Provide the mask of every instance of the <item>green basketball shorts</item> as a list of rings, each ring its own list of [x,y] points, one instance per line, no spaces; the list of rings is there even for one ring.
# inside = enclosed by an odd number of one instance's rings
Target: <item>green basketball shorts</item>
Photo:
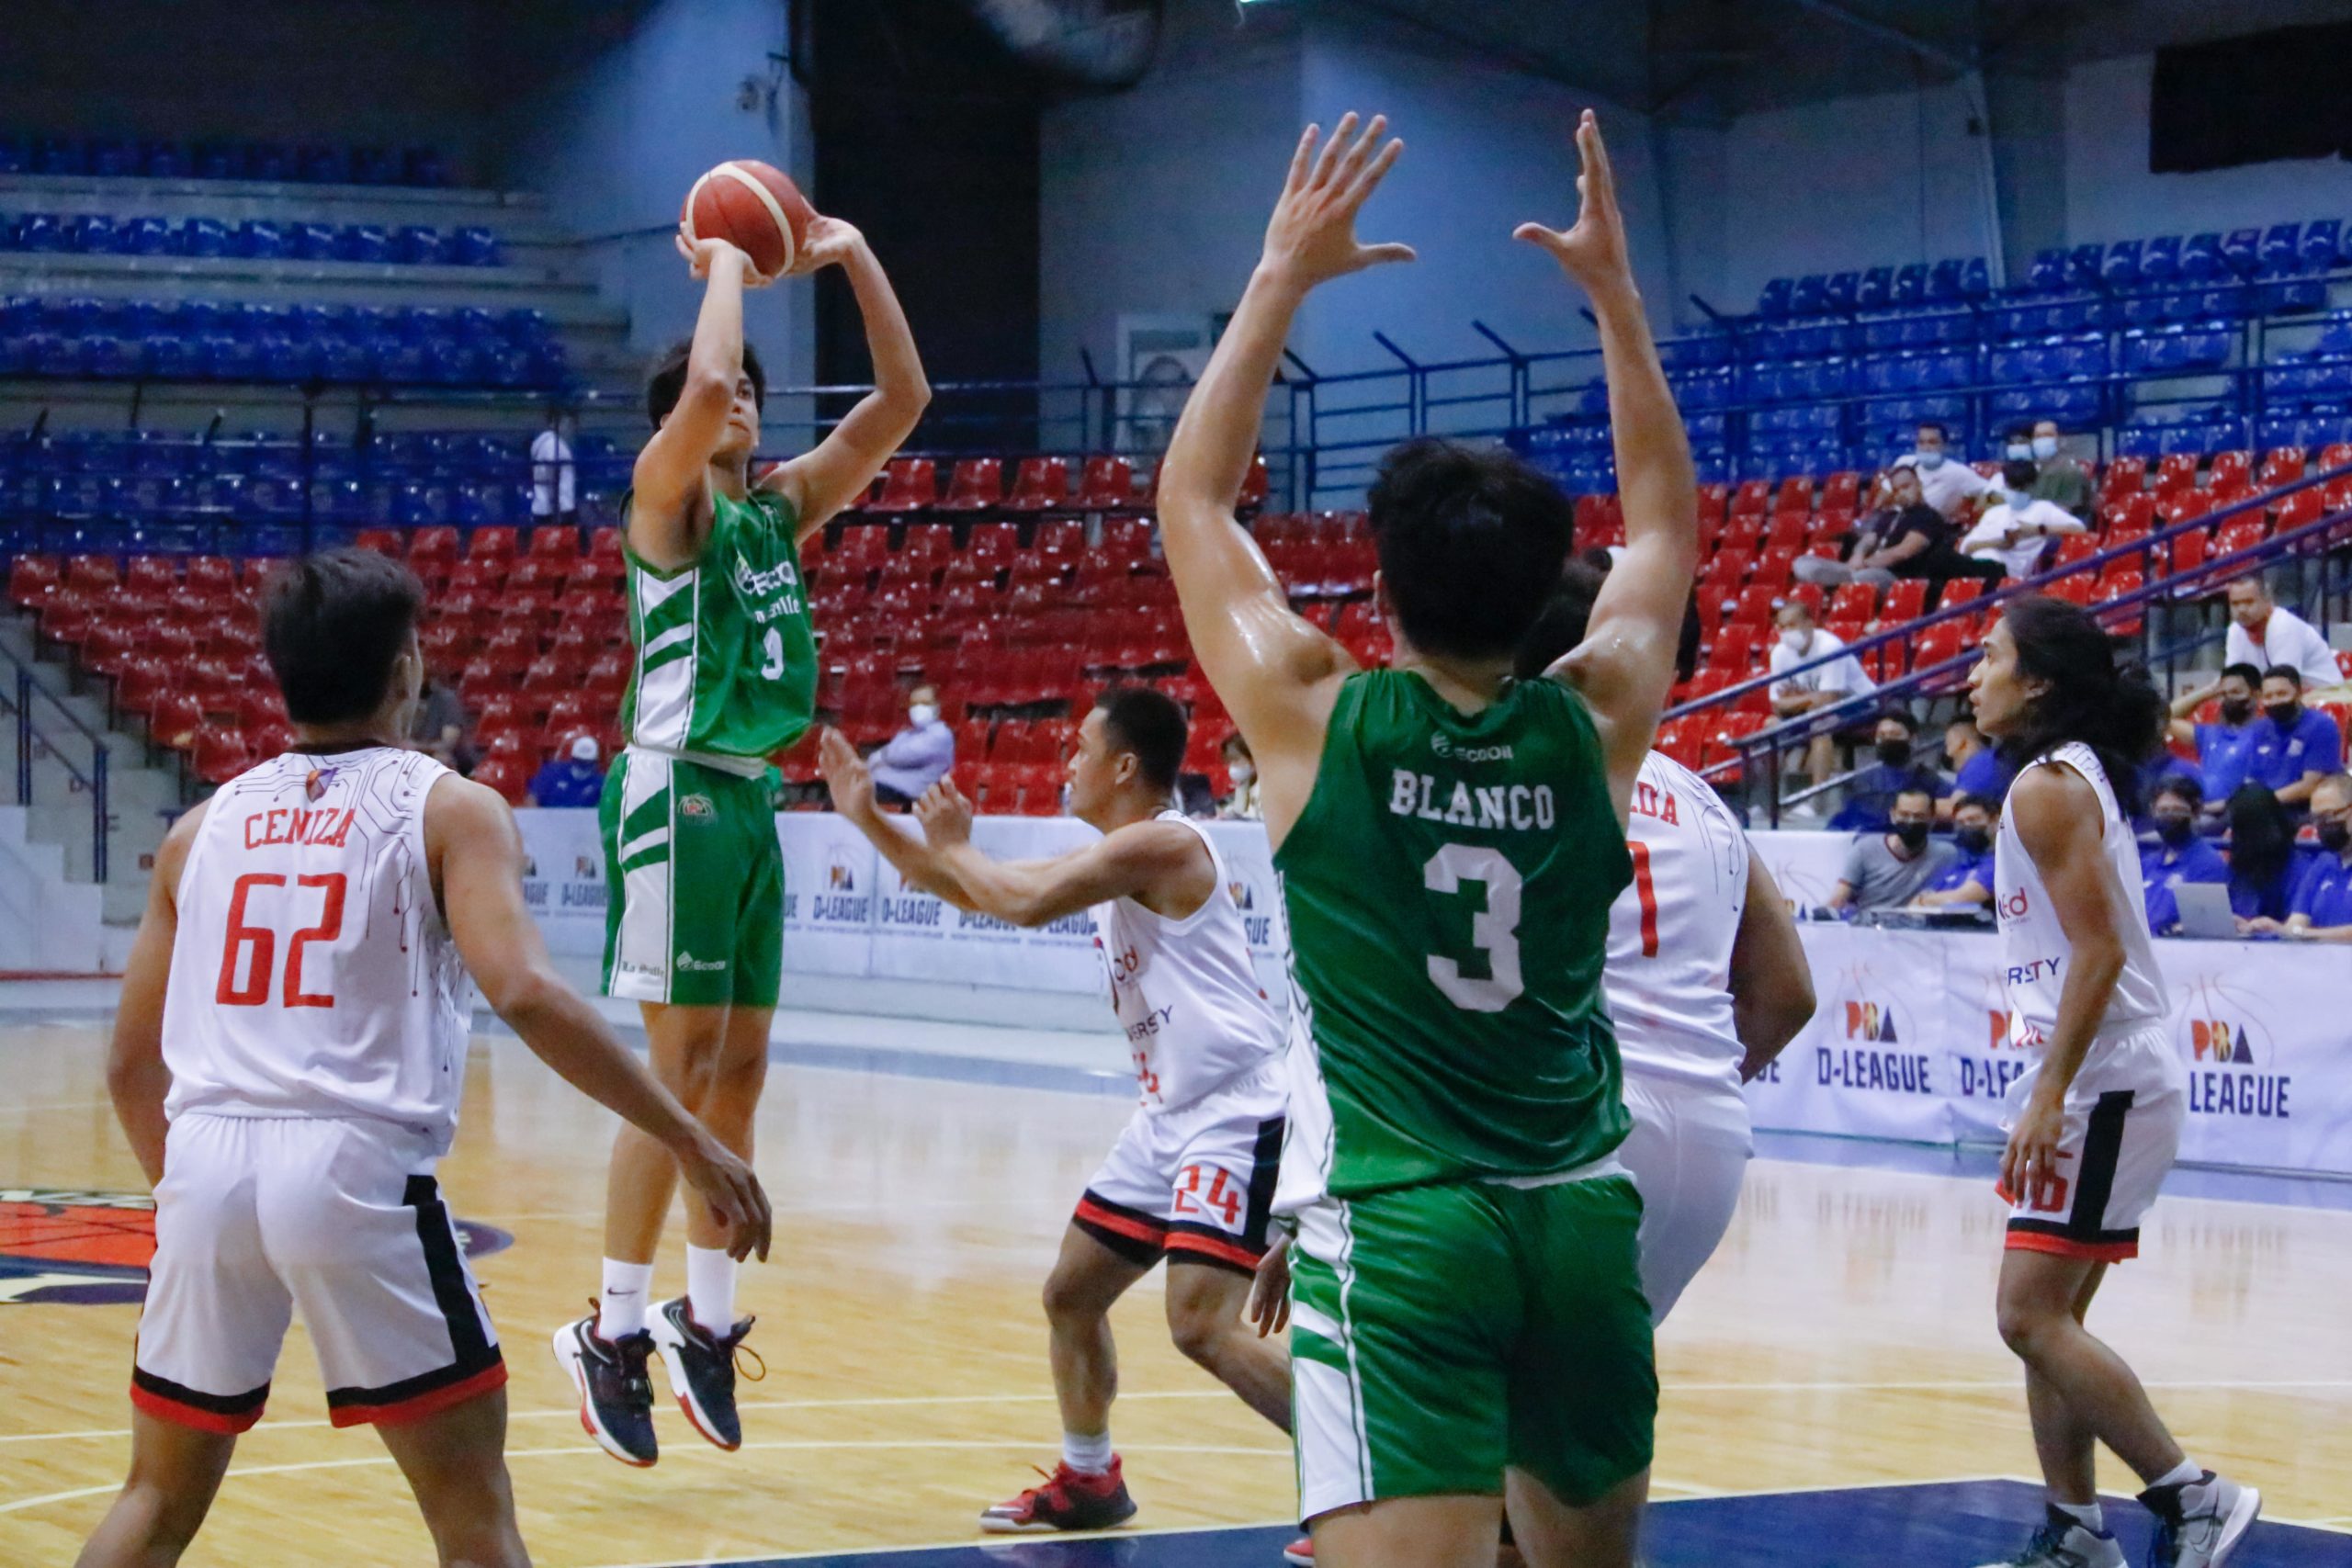
[[[1642,1204],[1629,1178],[1614,1175],[1530,1187],[1464,1181],[1393,1189],[1351,1200],[1327,1198],[1297,1213],[1291,1337],[1301,1517],[1384,1498],[1501,1492],[1505,1468],[1523,1470],[1572,1506],[1589,1504],[1650,1463],[1657,1395],[1649,1309],[1641,1288],[1636,1241]]]
[[[606,777],[599,808],[608,894],[604,969],[604,993],[617,998],[687,1006],[775,1006],[779,995],[784,916],[784,871],[769,779],[744,777],[680,759],[631,748],[624,750]]]

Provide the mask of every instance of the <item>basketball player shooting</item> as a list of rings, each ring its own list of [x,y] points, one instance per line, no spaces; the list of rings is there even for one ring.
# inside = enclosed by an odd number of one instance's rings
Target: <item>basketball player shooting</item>
[[[260,1419],[290,1314],[298,1308],[318,1355],[333,1425],[374,1424],[413,1488],[442,1563],[520,1568],[526,1562],[504,1461],[506,1367],[432,1173],[453,1139],[466,1068],[474,986],[530,1050],[673,1159],[699,1195],[696,1219],[732,1259],[768,1249],[768,1202],[746,1165],[695,1122],[553,970],[522,889],[523,848],[511,813],[496,794],[401,746],[424,669],[415,628],[423,591],[405,567],[369,551],[345,550],[299,559],[272,584],[265,611],[265,647],[298,738],[293,749],[250,769],[177,820],[158,852],[148,905],[126,967],[108,1057],[108,1088],[134,1155],[154,1187],[156,1249],[137,1337],[130,1479],[79,1558],[82,1568],[151,1568],[176,1561],[200,1528],[242,1434]]]
[[[1550,481],[1507,453],[1423,438],[1387,453],[1368,499],[1396,667],[1361,672],[1333,638],[1299,616],[1235,513],[1272,376],[1296,310],[1312,288],[1363,267],[1411,259],[1408,246],[1358,243],[1353,221],[1403,148],[1347,116],[1318,156],[1313,129],[1301,140],[1248,289],[1179,423],[1159,486],[1165,552],[1201,664],[1255,754],[1294,942],[1289,1127],[1276,1207],[1297,1222],[1291,1328],[1302,1502],[1318,1559],[1338,1565],[1491,1561],[1506,1488],[1521,1549],[1536,1563],[1630,1564],[1647,1478],[1657,1392],[1635,1240],[1641,1203],[1615,1153],[1630,1127],[1601,983],[1611,900],[1632,879],[1625,819],[1667,691],[1697,553],[1696,476],[1633,277],[1606,152],[1590,114],[1577,127],[1583,208],[1573,229],[1521,228],[1585,289],[1599,322],[1627,530],[1626,555],[1597,598],[1586,640],[1539,681],[1512,680],[1514,655],[1560,576],[1573,531],[1570,506]]]
[[[1281,1027],[1257,979],[1232,881],[1211,837],[1172,802],[1187,739],[1182,710],[1159,692],[1133,686],[1107,692],[1083,722],[1069,769],[1069,812],[1104,835],[1099,841],[1048,861],[994,862],[970,844],[971,807],[951,782],[942,780],[917,802],[921,840],[877,810],[867,766],[836,730],[824,733],[821,758],[836,808],[858,827],[907,881],[961,908],[1030,928],[1089,909],[1109,974],[1112,1003],[1136,1064],[1141,1101],[1127,1128],[1081,1197],[1044,1292],[1052,1370],[1064,1430],[1062,1461],[1046,1483],[982,1513],[982,1529],[1001,1534],[1109,1528],[1136,1513],[1108,1428],[1118,1373],[1108,1310],[1164,1256],[1170,1267],[1166,1316],[1175,1346],[1281,1428],[1291,1427],[1287,1359],[1248,1329],[1242,1312],[1265,1246],[1284,1122]]]
[[[798,547],[865,489],[916,424],[930,393],[910,330],[885,275],[860,233],[839,220],[811,216],[789,271],[842,268],[864,312],[876,386],[812,451],[753,475],[766,380],[743,334],[743,291],[770,282],[725,238],[678,241],[706,294],[692,341],[656,366],[647,393],[653,434],[638,458],[623,519],[634,665],[622,712],[628,745],[608,773],[599,810],[609,898],[604,989],[640,1003],[655,1074],[735,1151],[749,1158],[780,984],[784,890],[768,759],[801,738],[813,716],[819,662]],[[752,1323],[735,1314],[736,1269],[706,1215],[689,1216],[684,1294],[650,1305],[654,1262],[677,1176],[667,1150],[624,1127],[609,1164],[603,1274],[594,1313],[556,1331],[554,1353],[578,1391],[589,1433],[614,1459],[642,1467],[659,1459],[647,1362],[656,1348],[693,1428],[723,1450],[741,1446],[733,1361]]]

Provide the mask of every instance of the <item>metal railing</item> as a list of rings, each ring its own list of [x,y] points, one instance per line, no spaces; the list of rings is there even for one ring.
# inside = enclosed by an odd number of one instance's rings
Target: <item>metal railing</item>
[[[62,700],[38,681],[32,667],[3,646],[0,654],[13,669],[12,696],[0,698],[9,710],[16,730],[16,805],[28,807],[34,804],[34,766],[37,753],[54,759],[68,775],[69,788],[77,786],[89,795],[92,809],[92,878],[102,885],[108,880],[108,834],[111,823],[108,803],[109,753],[104,739],[67,708]],[[76,766],[33,718],[34,705],[44,700],[90,748],[88,770]]]
[[[2173,544],[2192,534],[2218,531],[2234,517],[2266,513],[2287,496],[2352,476],[2352,467],[2339,467],[2250,496],[2200,518],[2184,521],[1968,599],[1941,606],[1924,616],[1860,638],[1836,651],[1747,679],[1667,710],[1660,725],[1718,710],[1735,711],[1736,704],[1792,678],[1914,643],[1934,627],[1963,624],[2016,599],[2042,594],[2060,580],[2081,577],[2095,581],[2112,565],[2138,564],[2142,585],[2087,606],[2103,623],[2140,637],[2143,658],[2168,692],[2181,656],[2211,637],[2153,649],[2155,608],[2209,594],[2228,582],[2288,557],[2319,561],[2317,626],[2325,634],[2343,547],[2352,543],[2352,508],[2338,509],[2177,572],[2170,570]],[[1979,656],[1973,646],[1878,685],[1876,689],[1746,733],[1718,737],[1711,742],[1736,754],[1702,766],[1702,777],[1751,779],[1761,762],[1769,825],[1779,826],[1781,754],[1888,708],[1951,690]]]

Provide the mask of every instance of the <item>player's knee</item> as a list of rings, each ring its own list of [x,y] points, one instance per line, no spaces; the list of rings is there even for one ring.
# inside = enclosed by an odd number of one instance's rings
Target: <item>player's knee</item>
[[[1214,1373],[1228,1354],[1240,1325],[1238,1310],[1221,1294],[1207,1292],[1179,1292],[1171,1290],[1168,1308],[1168,1325],[1172,1343],[1188,1359]]]
[[[1062,1326],[1081,1325],[1102,1318],[1109,1308],[1100,1289],[1080,1272],[1057,1269],[1048,1276],[1042,1292],[1042,1306],[1050,1322]]]
[[[2030,1362],[2045,1352],[2054,1333],[2062,1331],[2062,1325],[2073,1321],[2064,1312],[2053,1312],[2039,1302],[2004,1298],[1996,1305],[1996,1327],[2004,1343],[2015,1355]]]

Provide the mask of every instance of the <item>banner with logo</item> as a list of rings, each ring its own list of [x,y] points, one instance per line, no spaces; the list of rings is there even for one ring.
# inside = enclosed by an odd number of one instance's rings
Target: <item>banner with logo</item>
[[[1794,908],[1810,909],[1826,906],[1841,875],[1853,838],[1848,834],[1787,829],[1771,830],[1757,829],[1747,834],[1755,852]]]
[[[1885,931],[1809,922],[1801,927],[1820,1003],[1814,1020],[1747,1093],[1759,1128],[1940,1143],[2000,1138],[2006,1092],[2029,1062],[2011,1043],[1998,938],[1992,934]],[[2160,942],[2155,947],[2174,1008],[2169,1025],[2188,1073],[2189,1115],[2181,1157],[2212,1164],[2352,1174],[2352,1028],[2345,1023],[2345,967],[2337,950],[2273,942]],[[1039,931],[1021,931],[905,887],[854,828],[830,815],[790,813],[777,818],[786,868],[786,969],[804,973],[949,982],[1087,995],[1103,987],[1091,920],[1080,911]],[[556,951],[591,955],[602,950],[605,886],[593,811],[520,811],[527,859],[526,894]],[[1244,916],[1262,986],[1284,1008],[1287,931],[1263,830],[1254,823],[1208,824]],[[1844,857],[1841,835],[1782,833],[1753,835],[1785,892],[1807,906],[1826,898]],[[1093,840],[1092,830],[1070,819],[995,818],[975,823],[975,842],[997,859],[1048,859]]]

